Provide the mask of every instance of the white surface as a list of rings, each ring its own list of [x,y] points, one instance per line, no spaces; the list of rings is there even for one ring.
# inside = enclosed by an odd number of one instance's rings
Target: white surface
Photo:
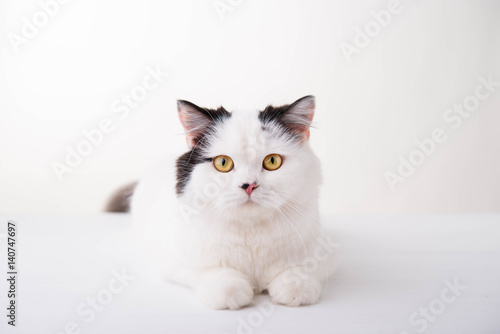
[[[324,298],[319,304],[307,307],[293,308],[278,306],[256,327],[241,333],[299,333],[384,334],[417,333],[418,327],[409,325],[408,317],[441,296],[441,291],[446,287],[445,280],[456,280],[467,287],[435,320],[429,323],[425,333],[476,334],[500,334],[500,215],[382,216],[326,216],[324,222],[333,227],[341,243],[340,248],[344,260],[338,272],[328,284]],[[130,224],[130,216],[119,215],[0,216],[0,232],[4,233],[8,218],[16,220],[19,226],[18,247],[19,276],[18,325],[15,330],[5,325],[6,319],[2,313],[1,333],[60,333],[67,323],[74,322],[80,325],[83,333],[238,333],[240,321],[259,320],[258,306],[266,302],[269,296],[258,296],[253,306],[237,311],[212,311],[201,305],[192,292],[181,287],[153,280],[141,274],[141,263],[123,263],[101,250]],[[85,322],[86,317],[76,314],[78,305],[107,287],[114,269],[119,271],[123,268],[136,277],[90,322]],[[6,282],[2,279],[0,283],[0,299],[2,311],[6,302]],[[5,266],[5,240],[2,239],[0,262],[2,270]]]
[[[51,213],[70,212],[83,213],[98,212],[111,192],[120,186],[137,178],[143,168],[167,154],[186,149],[177,115],[175,99],[186,99],[207,107],[223,104],[228,108],[261,108],[270,103],[289,103],[304,95],[315,94],[317,98],[316,128],[311,133],[312,144],[323,163],[325,178],[322,200],[324,212],[418,212],[423,213],[500,212],[500,154],[499,123],[500,89],[493,94],[456,130],[442,120],[444,112],[473,93],[478,83],[477,77],[491,75],[500,82],[500,2],[495,0],[400,1],[402,9],[380,33],[348,63],[339,48],[342,42],[353,44],[356,27],[362,28],[373,19],[371,12],[385,10],[392,0],[246,0],[168,1],[146,0],[69,1],[45,27],[15,54],[6,33],[19,33],[23,25],[23,17],[30,18],[40,10],[39,0],[0,1],[0,130],[0,212]],[[393,194],[384,178],[384,172],[397,170],[400,155],[406,157],[417,148],[414,141],[427,138],[435,127],[442,127],[449,137]],[[117,127],[60,183],[51,167],[53,161],[64,161],[68,146],[73,148],[84,138],[80,131],[95,128],[104,117],[112,117]],[[112,110],[113,102],[142,82],[146,66],[169,68],[170,76],[122,120]],[[216,2],[237,4],[221,21],[212,4]]]

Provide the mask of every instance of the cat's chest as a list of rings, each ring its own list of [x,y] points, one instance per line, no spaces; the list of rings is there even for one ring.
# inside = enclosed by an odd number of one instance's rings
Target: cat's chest
[[[297,252],[288,237],[284,236],[268,235],[260,233],[252,233],[237,237],[221,239],[216,242],[212,242],[210,254],[205,254],[212,259],[213,265],[233,268],[242,272],[249,278],[257,289],[261,291],[264,290],[271,279],[285,268],[299,262],[301,251]]]

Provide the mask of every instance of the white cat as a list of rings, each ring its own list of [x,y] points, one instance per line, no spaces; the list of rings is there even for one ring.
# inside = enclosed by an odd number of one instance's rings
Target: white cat
[[[315,110],[315,97],[306,96],[289,105],[278,107],[268,106],[264,111],[228,113],[224,108],[212,109],[201,108],[187,101],[178,101],[179,117],[185,129],[189,151],[177,159],[176,167],[168,161],[157,164],[139,182],[132,195],[131,208],[136,226],[136,235],[147,242],[151,259],[156,267],[166,279],[194,288],[207,306],[214,309],[237,309],[250,304],[254,295],[267,290],[271,299],[277,303],[292,306],[311,304],[318,301],[324,283],[334,268],[335,245],[322,232],[319,219],[318,190],[321,180],[320,162],[309,146],[309,130]]]

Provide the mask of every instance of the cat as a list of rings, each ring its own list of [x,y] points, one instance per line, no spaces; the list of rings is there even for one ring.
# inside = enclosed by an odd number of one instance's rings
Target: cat
[[[261,111],[227,111],[222,107],[215,109],[202,108],[190,102],[181,100],[177,103],[179,118],[185,130],[186,140],[189,150],[178,158],[174,166],[169,160],[153,166],[138,183],[122,189],[109,204],[108,211],[126,211],[128,207],[119,204],[131,197],[130,207],[134,218],[137,238],[142,238],[150,251],[148,257],[164,279],[193,288],[207,306],[213,309],[237,309],[251,304],[254,295],[267,291],[273,302],[290,306],[313,304],[318,301],[325,283],[336,266],[335,245],[323,231],[320,224],[318,202],[321,173],[320,161],[309,146],[310,128],[315,110],[315,96],[306,96],[290,104],[278,107],[270,106]]]

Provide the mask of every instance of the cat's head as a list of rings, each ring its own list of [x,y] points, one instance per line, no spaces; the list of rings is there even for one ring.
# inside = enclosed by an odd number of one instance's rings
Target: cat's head
[[[228,112],[224,108],[212,109],[201,108],[187,101],[178,101],[179,117],[186,131],[186,139],[190,150],[177,159],[177,196],[197,209],[215,210],[222,212],[252,215],[300,202],[316,199],[318,186],[321,178],[319,162],[309,146],[310,127],[315,111],[315,98],[307,95],[291,104],[278,107],[269,106],[261,111],[244,112],[240,111]]]

